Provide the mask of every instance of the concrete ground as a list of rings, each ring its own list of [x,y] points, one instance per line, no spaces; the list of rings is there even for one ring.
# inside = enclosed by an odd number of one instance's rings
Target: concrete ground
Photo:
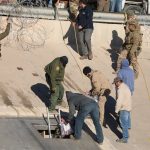
[[[13,22],[10,35],[2,41],[2,57],[0,60],[0,66],[1,70],[0,75],[0,116],[5,118],[0,120],[1,127],[0,134],[8,143],[11,141],[9,132],[3,132],[7,126],[10,131],[14,125],[8,122],[7,117],[41,117],[42,113],[46,113],[45,103],[48,101],[49,95],[49,90],[45,81],[44,72],[44,66],[54,59],[56,57],[64,55],[68,56],[69,60],[69,64],[67,65],[64,84],[66,90],[77,91],[86,91],[90,89],[90,83],[88,79],[82,75],[82,70],[84,66],[88,65],[105,73],[111,83],[115,75],[112,74],[113,70],[112,66],[113,66],[112,62],[116,56],[115,51],[117,49],[121,46],[124,38],[124,32],[123,25],[109,24],[102,24],[94,23],[94,31],[92,37],[92,45],[94,57],[92,61],[87,60],[81,61],[77,52],[77,48],[75,42],[75,33],[73,28],[69,27],[70,23],[65,21],[59,22],[60,21],[42,20],[27,21],[14,18],[14,22]],[[106,150],[118,149],[119,150],[149,150],[150,144],[150,120],[149,122],[150,114],[150,99],[149,95],[150,83],[150,74],[149,67],[150,61],[149,42],[150,40],[149,35],[150,31],[149,27],[144,26],[142,29],[144,33],[143,42],[143,50],[138,60],[141,68],[139,77],[136,81],[135,90],[133,97],[132,123],[132,127],[130,131],[130,138],[128,144],[120,144],[116,143],[117,136],[120,135],[120,129],[116,127],[116,123],[112,115],[110,113],[108,119],[109,128],[103,129],[105,137],[104,144],[99,148]],[[109,109],[113,110],[115,103],[115,97],[114,86],[113,88],[111,98],[108,103]],[[24,130],[16,133],[16,139],[12,139],[15,143],[19,138],[18,134],[23,134]],[[4,149],[11,149],[11,145],[5,148],[6,144],[0,139],[0,146],[2,142]],[[25,149],[33,149],[38,147],[38,142],[35,143],[32,148],[29,147]],[[4,20],[0,22],[3,29],[5,26],[5,18],[2,19]],[[88,125],[93,129],[92,125],[87,119]],[[21,24],[25,24],[23,29]],[[86,150],[86,147],[81,148]],[[63,42],[63,35],[65,40]]]

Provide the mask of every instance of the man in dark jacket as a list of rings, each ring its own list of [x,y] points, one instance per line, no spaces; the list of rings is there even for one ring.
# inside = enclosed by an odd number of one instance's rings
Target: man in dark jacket
[[[120,77],[125,84],[128,85],[128,86],[130,90],[132,95],[133,95],[134,89],[134,72],[129,66],[129,61],[126,59],[124,59],[121,64],[121,69],[119,71],[117,76]]]
[[[55,107],[57,104],[62,102],[62,100],[64,93],[64,88],[61,82],[64,80],[64,76],[66,64],[68,63],[68,58],[66,56],[62,56],[62,57],[55,58],[52,62],[45,66],[44,71],[45,69],[46,75],[45,73],[46,80],[49,86],[50,86],[51,96],[50,98],[51,104],[49,108],[49,111],[53,111],[55,108]]]
[[[68,121],[71,121],[73,118],[76,111],[77,109],[78,113],[77,116],[75,120],[75,129],[74,133],[75,139],[80,139],[81,137],[81,133],[85,117],[90,114],[94,124],[96,131],[97,136],[96,137],[96,141],[100,144],[104,143],[103,142],[103,134],[102,129],[100,124],[99,115],[99,107],[97,103],[97,102],[93,101],[95,100],[89,97],[85,97],[87,96],[78,93],[74,93],[67,91],[66,94],[67,99],[69,107],[69,114]]]
[[[81,49],[82,57],[79,59],[87,59],[87,58],[91,60],[93,58],[91,46],[91,36],[93,32],[93,20],[92,22],[93,16],[93,12],[91,8],[87,6],[87,1],[85,0],[80,0],[79,5],[80,8],[79,13],[77,17],[77,22],[76,20],[77,27],[79,32],[78,32],[80,44],[81,44]]]

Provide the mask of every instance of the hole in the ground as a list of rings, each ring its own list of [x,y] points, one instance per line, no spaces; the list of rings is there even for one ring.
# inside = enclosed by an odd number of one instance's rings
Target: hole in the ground
[[[67,135],[63,137],[61,136],[60,127],[58,126],[52,126],[51,129],[51,134],[52,138],[61,139],[71,139],[72,137],[72,135]],[[49,138],[49,134],[48,127],[47,125],[33,125],[41,136],[45,139]]]

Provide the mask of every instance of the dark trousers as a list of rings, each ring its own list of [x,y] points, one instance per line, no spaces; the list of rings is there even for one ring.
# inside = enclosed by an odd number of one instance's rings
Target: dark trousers
[[[87,54],[92,53],[91,44],[91,38],[93,31],[93,29],[84,29],[80,31],[79,30],[78,35],[81,46],[81,54],[84,55],[89,55]]]
[[[103,134],[102,129],[101,127],[99,117],[100,119],[99,114],[99,108],[97,103],[93,101],[94,102],[92,102],[81,107],[81,108],[78,112],[77,116],[75,120],[75,138],[80,139],[81,135],[82,128],[83,126],[84,120],[88,114],[90,114],[96,130],[96,139],[97,137],[96,141],[100,143],[103,142]]]
[[[51,93],[50,101],[51,105],[50,105],[49,109],[54,110],[57,104],[62,102],[63,97],[64,93],[64,88],[62,84],[62,83],[57,81],[55,88],[56,88],[55,93]],[[50,87],[51,90],[51,81],[49,76],[46,72],[45,77],[46,77],[46,81]]]

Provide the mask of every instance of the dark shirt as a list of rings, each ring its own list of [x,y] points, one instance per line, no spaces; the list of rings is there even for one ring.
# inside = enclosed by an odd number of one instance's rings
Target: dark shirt
[[[79,14],[78,14],[76,22],[78,26],[82,26],[84,30],[85,29],[93,29],[93,20],[92,22],[93,18],[93,10],[89,7],[87,6],[79,10]]]
[[[74,116],[74,114],[76,113],[76,109],[78,112],[84,105],[92,103],[97,103],[91,98],[90,98],[78,93],[66,92],[67,99],[69,107],[69,115],[68,120],[71,120]]]

